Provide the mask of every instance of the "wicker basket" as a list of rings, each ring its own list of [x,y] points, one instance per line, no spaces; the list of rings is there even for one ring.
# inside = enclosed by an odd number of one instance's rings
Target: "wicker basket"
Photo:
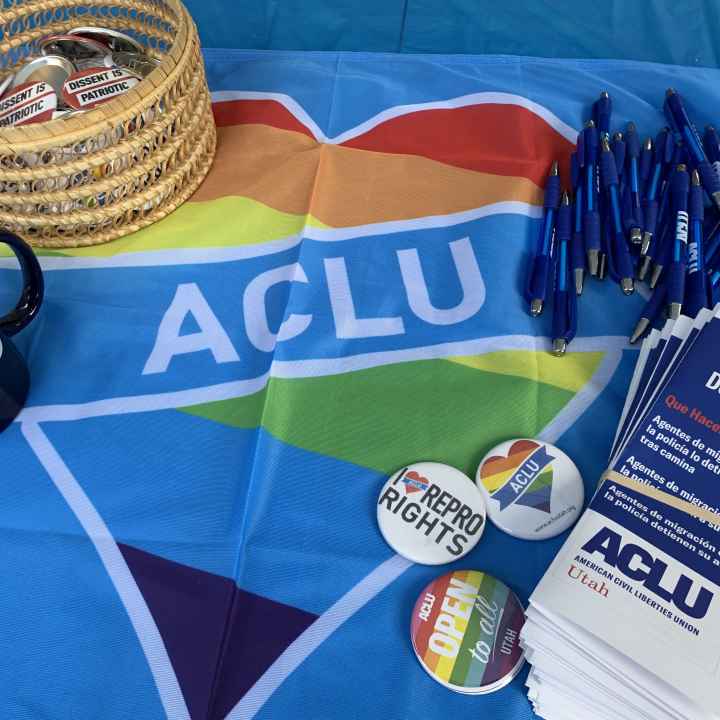
[[[48,34],[66,32],[74,27],[92,25],[114,28],[132,35],[146,47],[148,54],[162,62],[132,90],[83,114],[39,124],[0,129],[0,226],[20,235],[38,247],[72,247],[104,243],[140,229],[168,215],[192,194],[206,175],[214,157],[216,134],[196,27],[180,0],[25,0],[0,11],[0,69],[9,69],[23,64],[29,56],[39,55],[38,41]]]

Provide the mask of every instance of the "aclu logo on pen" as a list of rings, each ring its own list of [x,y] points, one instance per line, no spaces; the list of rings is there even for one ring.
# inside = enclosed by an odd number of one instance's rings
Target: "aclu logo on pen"
[[[642,582],[644,588],[666,602],[671,603],[687,616],[697,619],[705,618],[714,596],[710,590],[703,586],[698,586],[691,578],[681,573],[673,582],[672,578],[673,574],[667,564],[660,558],[654,558],[648,550],[634,543],[624,543],[621,535],[605,526],[581,547],[589,555],[600,554],[606,564],[618,570],[627,577],[633,580]],[[695,598],[691,605],[690,596]]]
[[[552,462],[555,458],[550,454],[546,445],[528,440],[518,440],[509,447],[507,456],[494,455],[485,460],[480,470],[481,480],[490,493],[492,498],[500,503],[501,511],[514,504],[533,508],[549,514],[551,510],[551,503],[553,472]]]

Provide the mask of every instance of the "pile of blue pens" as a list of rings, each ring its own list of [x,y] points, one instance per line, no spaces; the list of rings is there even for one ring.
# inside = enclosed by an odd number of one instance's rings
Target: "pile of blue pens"
[[[602,93],[591,109],[593,117],[578,135],[576,151],[571,156],[571,193],[562,192],[557,162],[553,163],[546,185],[542,228],[524,292],[533,317],[541,314],[551,293],[553,297],[553,354],[563,355],[576,332],[577,296],[582,294],[586,273],[603,281],[608,274],[627,296],[634,292],[636,280],[648,282],[653,292],[630,339],[633,343],[664,317],[677,318],[681,312],[693,318],[701,308],[713,306],[720,297],[720,138],[713,127],[708,126],[702,140],[689,118],[679,94],[670,88],[665,95],[664,111],[670,126],[642,143],[634,123],[628,123],[625,132],[610,133],[612,105],[609,93]]]

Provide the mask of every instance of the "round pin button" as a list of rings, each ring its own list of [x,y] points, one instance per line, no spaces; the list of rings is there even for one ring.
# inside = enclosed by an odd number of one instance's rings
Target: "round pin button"
[[[105,67],[120,67],[125,68],[142,77],[146,77],[148,75],[158,67],[160,63],[155,59],[143,54],[134,53],[122,51],[115,51],[105,57],[104,61]]]
[[[581,475],[572,460],[560,449],[542,441],[522,438],[504,442],[492,449],[482,460],[476,474],[476,484],[486,499],[488,516],[498,528],[517,538],[532,540],[541,540],[556,536],[573,525],[582,511],[584,499],[584,487]]]
[[[145,49],[143,45],[127,34],[109,28],[90,26],[82,26],[68,31],[67,35],[78,35],[102,44],[112,51],[117,51],[141,54],[145,54]]]
[[[457,570],[445,574],[429,583],[420,594],[413,609],[410,632],[414,651],[421,665],[434,680],[454,691],[473,695],[491,693],[507,685],[519,672],[524,662],[524,654],[519,641],[520,632],[525,620],[523,607],[516,595],[501,581],[486,573],[475,570]]]
[[[140,82],[139,78],[125,69],[119,68],[93,67],[71,74],[63,84],[62,93],[63,99],[68,107],[78,110],[88,110],[127,92]]]
[[[102,43],[92,39],[80,35],[60,34],[46,36],[40,42],[40,50],[42,54],[46,56],[53,55],[60,55],[72,61],[85,60],[95,57],[104,57],[108,52],[108,47]]]
[[[6,75],[3,78],[0,82],[0,98],[6,93],[13,83],[14,77],[14,73],[11,72]]]
[[[474,484],[464,473],[450,466],[432,462],[422,462],[409,465],[394,473],[382,487],[377,506],[377,519],[381,533],[390,546],[399,554],[416,563],[435,565],[451,562],[464,556],[477,544],[484,530],[486,512],[483,497]]]
[[[45,122],[51,119],[57,107],[57,96],[48,82],[27,82],[13,88],[0,99],[0,128]]]
[[[13,91],[25,83],[34,82],[32,83],[44,82],[51,86],[56,96],[60,99],[64,82],[75,70],[74,65],[67,58],[60,56],[48,55],[37,58],[23,66],[15,73],[12,86]]]

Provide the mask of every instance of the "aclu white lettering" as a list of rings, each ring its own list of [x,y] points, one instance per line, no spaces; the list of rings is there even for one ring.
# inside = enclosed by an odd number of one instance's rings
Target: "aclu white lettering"
[[[210,350],[216,363],[238,362],[240,357],[230,338],[196,283],[178,284],[175,294],[159,325],[154,345],[144,367],[143,375],[166,373],[173,357]],[[409,308],[414,315],[429,324],[442,326],[460,323],[474,316],[483,306],[485,299],[485,286],[469,237],[448,243],[462,293],[461,301],[452,308],[438,308],[432,303],[417,248],[397,250],[400,273]],[[276,333],[272,331],[269,323],[266,297],[271,288],[284,283],[308,284],[309,280],[301,264],[295,263],[262,272],[249,282],[242,296],[242,310],[246,334],[253,347],[262,352],[272,352],[278,342],[287,341],[305,332],[312,323],[313,314],[291,314],[284,319]],[[406,332],[402,315],[388,315],[372,317],[359,317],[350,282],[350,269],[343,256],[324,259],[324,271],[336,337],[342,340],[402,335]],[[187,317],[192,317],[199,329],[196,333],[180,335],[181,328]]]
[[[687,244],[688,238],[689,217],[687,211],[678,211],[676,217],[676,239],[680,241],[684,244]]]
[[[673,604],[683,613],[693,618],[699,619],[705,617],[714,596],[712,592],[704,587],[696,587],[692,579],[680,573],[674,583],[668,579],[673,573],[661,558],[654,558],[648,550],[634,543],[624,543],[621,535],[606,527],[600,530],[582,546],[582,550],[591,555],[597,553],[602,556],[606,564],[618,570],[628,578],[641,582],[646,589],[667,602]],[[695,593],[694,602],[690,602],[690,593]]]

